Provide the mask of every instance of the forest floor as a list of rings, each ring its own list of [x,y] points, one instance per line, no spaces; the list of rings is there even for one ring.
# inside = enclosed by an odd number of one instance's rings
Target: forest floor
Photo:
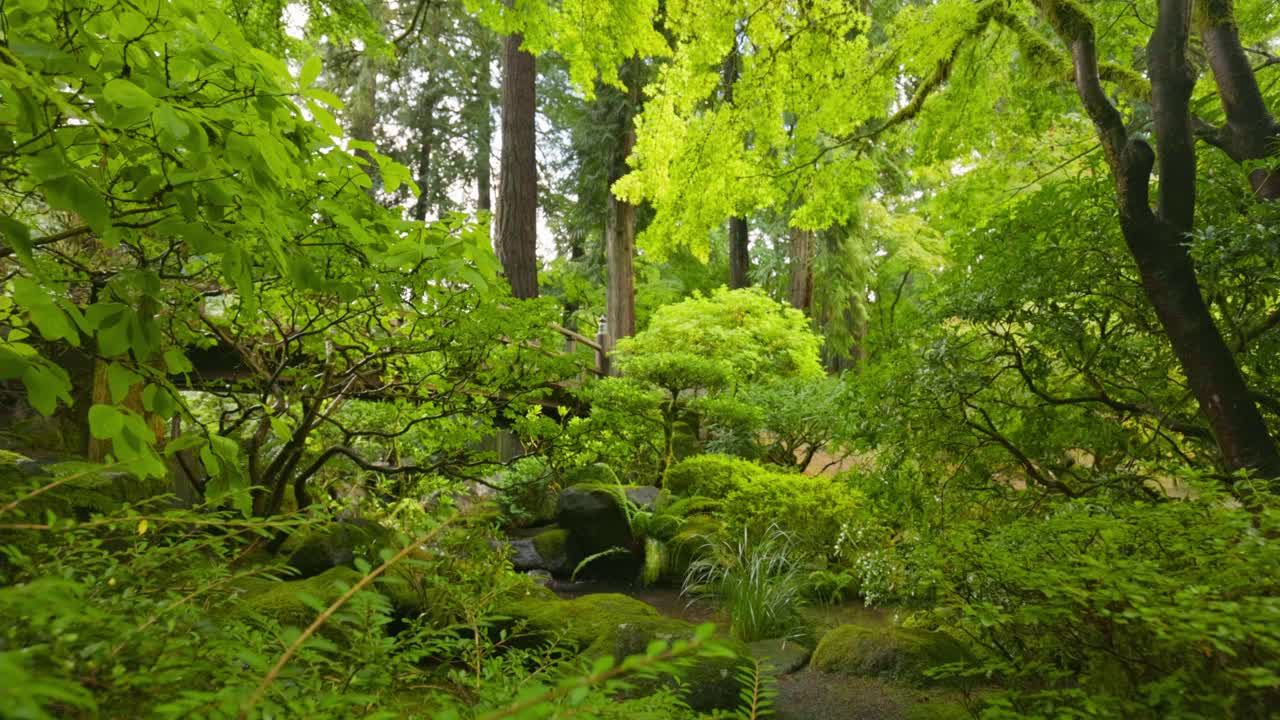
[[[941,707],[959,701],[955,692],[923,689],[885,679],[836,675],[806,669],[778,677],[775,710],[777,720],[936,720],[945,720],[948,716]],[[567,599],[601,592],[620,593],[649,604],[663,614],[693,623],[715,622],[723,625],[728,620],[720,610],[708,602],[697,600],[692,602],[681,596],[678,588],[662,587],[644,588],[622,583],[584,582],[557,589],[557,594]],[[810,608],[806,610],[818,636],[840,624],[854,622],[864,625],[890,625],[893,621],[893,610],[866,607],[859,603],[847,603],[839,606]]]

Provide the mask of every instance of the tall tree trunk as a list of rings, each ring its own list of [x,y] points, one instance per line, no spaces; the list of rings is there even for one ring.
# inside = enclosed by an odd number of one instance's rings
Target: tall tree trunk
[[[749,229],[746,219],[741,217],[732,217],[729,221],[729,287],[734,288],[741,288],[748,287],[750,283]]]
[[[609,346],[621,338],[635,334],[635,294],[634,265],[636,222],[636,209],[634,205],[617,197],[611,190],[607,193],[608,211],[606,239],[607,291],[606,297]],[[623,101],[625,105],[619,121],[617,141],[609,176],[610,187],[625,174],[627,161],[635,142],[634,116],[640,100],[641,66],[638,60],[630,59],[625,62],[621,74],[629,90]]]
[[[531,298],[538,296],[536,244],[537,227],[536,112],[535,84],[536,76],[536,62],[534,56],[520,49],[523,35],[515,34],[504,38],[502,137],[499,202],[496,224],[497,252],[516,298]]]
[[[352,139],[375,144],[375,130],[377,118],[378,69],[375,60],[366,52],[359,61],[359,68],[351,100],[348,106],[348,133]],[[365,171],[373,182],[367,193],[374,198],[382,188],[382,180],[380,170],[367,150],[358,147],[353,153],[363,161]]]
[[[749,287],[750,280],[749,227],[745,217],[735,216],[730,218],[728,227],[729,261],[729,288]],[[722,80],[725,104],[733,104],[734,85],[740,74],[740,56],[736,46],[726,59],[722,68]]]
[[[435,193],[432,180],[433,174],[431,164],[434,147],[437,140],[435,130],[434,116],[438,100],[434,97],[429,97],[424,99],[418,120],[420,135],[420,141],[418,163],[418,183],[420,194],[413,210],[413,217],[419,221],[424,221],[434,200]]]
[[[1100,81],[1093,24],[1077,5],[1059,0],[1039,0],[1047,18],[1071,51],[1077,92],[1094,123],[1115,181],[1121,228],[1140,275],[1144,291],[1155,310],[1201,410],[1209,424],[1228,471],[1249,470],[1265,477],[1280,477],[1280,454],[1239,370],[1204,301],[1185,239],[1193,224],[1196,193],[1196,160],[1189,103],[1196,76],[1185,56],[1191,24],[1191,0],[1160,0],[1156,27],[1148,45],[1154,126],[1159,156],[1159,195],[1154,212],[1149,201],[1149,180],[1157,156],[1143,140],[1129,137],[1123,118],[1107,96]]]
[[[792,306],[808,314],[811,308],[813,291],[813,270],[814,244],[812,231],[792,227],[790,235],[790,244],[789,251],[791,263],[789,290],[789,299]]]

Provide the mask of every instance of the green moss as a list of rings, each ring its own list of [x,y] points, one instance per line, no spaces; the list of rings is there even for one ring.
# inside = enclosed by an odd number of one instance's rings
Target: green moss
[[[875,676],[904,681],[927,682],[926,670],[935,666],[969,660],[971,656],[963,645],[944,633],[901,627],[871,627],[847,623],[829,631],[820,641],[814,653],[811,668],[827,672],[859,676]]]
[[[241,607],[249,612],[277,621],[283,625],[307,627],[321,611],[304,601],[303,596],[308,596],[327,606],[363,577],[360,573],[348,567],[336,567],[314,577],[302,580],[261,583],[257,582],[246,585]]]
[[[542,558],[549,561],[566,555],[569,532],[561,528],[553,528],[540,533],[533,538],[534,547]]]
[[[19,516],[34,519],[51,512],[59,517],[87,519],[91,514],[112,512],[126,503],[137,505],[172,492],[170,478],[139,478],[123,472],[92,472],[60,485],[35,497],[23,500],[14,512]],[[63,471],[53,464],[42,471],[20,468],[18,464],[30,461],[28,457],[12,451],[0,451],[0,487],[17,496],[24,487],[34,487],[52,482],[56,477],[85,472],[81,467]]]
[[[669,470],[666,486],[672,493],[683,495],[699,495],[720,500],[730,493],[766,475],[766,470],[747,460],[724,455],[708,454],[691,457],[676,464]]]
[[[974,716],[961,704],[955,702],[941,701],[931,701],[912,705],[907,708],[905,715],[906,720],[968,720]]]
[[[579,649],[586,658],[611,656],[618,660],[630,655],[643,653],[651,641],[687,639],[694,635],[694,626],[678,619],[662,616],[652,606],[621,594],[591,594],[571,600],[549,599],[544,596],[532,596],[512,603],[503,613],[522,622],[525,631],[546,642],[553,642]],[[683,687],[684,700],[696,710],[734,707],[737,702],[738,687],[735,670],[749,655],[744,645],[723,637],[719,639],[737,656],[700,658],[679,668],[673,675],[636,683],[637,691],[650,691],[659,684],[678,684]]]

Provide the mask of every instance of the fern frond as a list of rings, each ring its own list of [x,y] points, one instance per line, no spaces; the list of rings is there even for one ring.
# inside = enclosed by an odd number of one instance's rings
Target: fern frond
[[[603,558],[619,554],[629,554],[627,549],[619,546],[615,546],[608,549],[593,554],[580,561],[571,574],[570,580],[575,582],[579,572],[590,563]]]

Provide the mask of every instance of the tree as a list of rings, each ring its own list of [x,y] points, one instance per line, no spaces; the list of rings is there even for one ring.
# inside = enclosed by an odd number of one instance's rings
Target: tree
[[[536,85],[536,61],[533,55],[522,49],[523,34],[513,33],[503,37],[502,134],[498,206],[496,222],[496,248],[507,278],[517,298],[532,298],[538,296],[537,228]]]
[[[1071,0],[1043,0],[1038,6],[1071,54],[1077,94],[1095,126],[1115,183],[1121,228],[1140,273],[1145,290],[1214,435],[1228,471],[1247,470],[1268,478],[1280,477],[1280,454],[1236,363],[1204,301],[1186,241],[1194,226],[1197,190],[1195,131],[1190,105],[1196,74],[1187,57],[1193,13],[1191,0],[1159,0],[1157,20],[1147,45],[1152,116],[1158,153],[1128,130],[1121,114],[1104,90],[1092,17]],[[1202,131],[1202,135],[1239,160],[1272,155],[1280,129],[1264,104],[1234,27],[1231,0],[1201,3],[1199,26],[1228,119],[1223,129]],[[1158,162],[1159,180],[1156,208],[1149,201],[1150,177]]]

